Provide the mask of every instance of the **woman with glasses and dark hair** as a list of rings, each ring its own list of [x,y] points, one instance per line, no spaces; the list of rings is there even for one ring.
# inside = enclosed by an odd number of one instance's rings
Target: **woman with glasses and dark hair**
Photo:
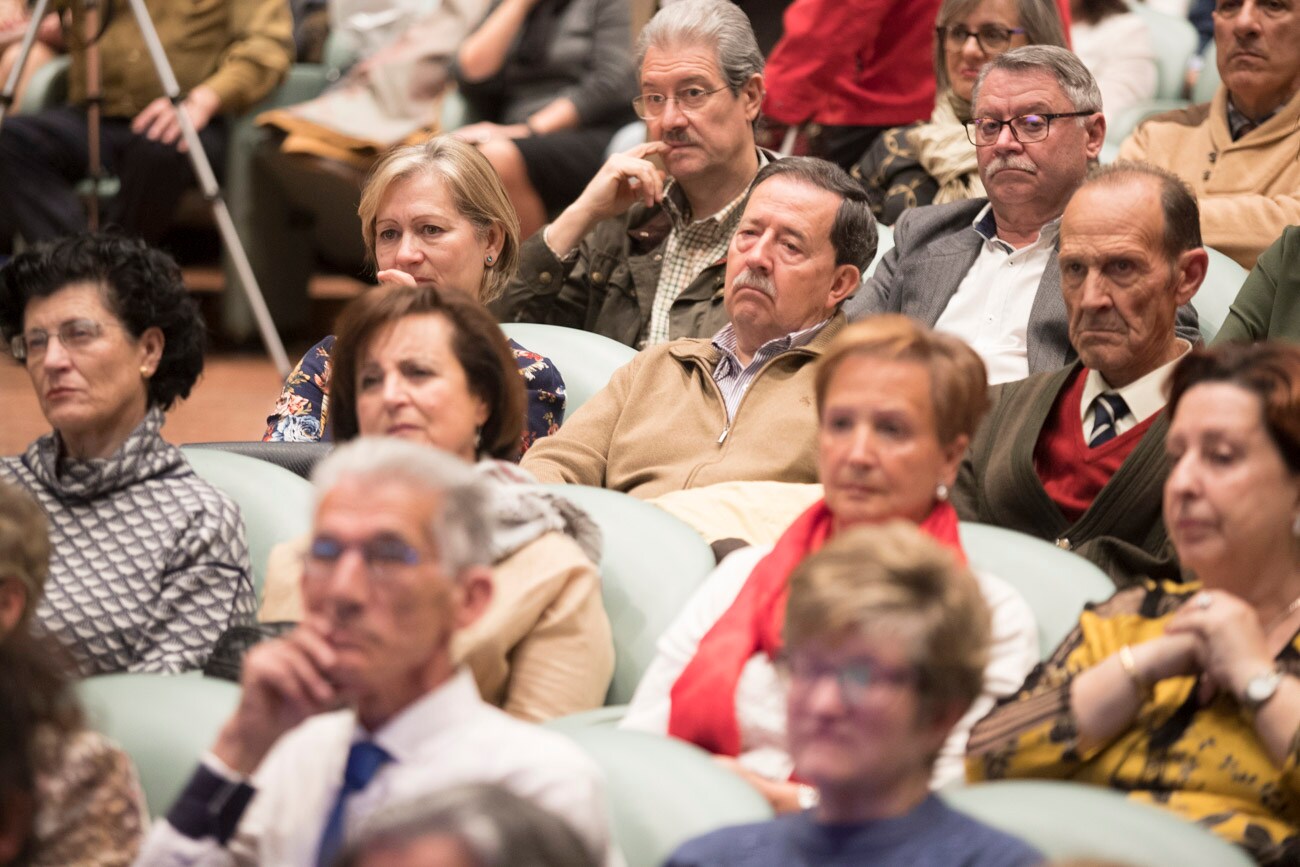
[[[15,359],[25,366],[43,413],[53,429],[18,456],[0,458],[0,476],[31,491],[50,518],[53,555],[45,597],[36,609],[34,626],[66,647],[83,675],[120,671],[178,672],[202,667],[219,635],[231,626],[251,622],[255,606],[242,520],[234,502],[197,477],[180,451],[160,437],[165,412],[188,395],[203,366],[204,327],[196,304],[183,287],[179,268],[171,258],[136,241],[110,235],[82,235],[59,240],[16,256],[0,272],[0,329]]]
[[[1164,522],[1190,583],[1144,582],[1085,610],[1074,630],[1020,689],[975,726],[970,738],[968,772],[975,778],[1047,778],[1112,787],[1137,800],[1162,806],[1242,847],[1261,865],[1300,864],[1300,348],[1287,343],[1223,344],[1190,352],[1175,367],[1169,383],[1167,447],[1172,466],[1164,490]]]
[[[891,226],[907,208],[981,197],[985,194],[978,173],[975,152],[961,126],[970,119],[972,90],[980,69],[991,59],[1014,48],[1030,44],[1067,46],[1058,6],[1051,0],[945,0],[939,10],[933,48],[937,95],[930,121],[887,130],[850,170],[868,192],[877,220]]]
[[[495,0],[484,20],[461,44],[454,69],[459,92],[478,121],[453,133],[478,147],[499,174],[519,217],[521,237],[528,238],[578,197],[604,161],[604,152],[617,128],[633,119],[627,105],[636,88],[629,60],[630,12],[627,0]]]
[[[974,351],[956,337],[932,331],[901,315],[878,315],[849,326],[830,344],[817,369],[815,388],[819,420],[818,465],[825,496],[795,520],[773,546],[745,548],[728,556],[702,585],[658,643],[658,653],[639,684],[623,722],[624,727],[669,734],[698,745],[718,755],[760,791],[779,812],[805,807],[814,793],[792,781],[793,760],[786,739],[785,693],[771,663],[781,655],[789,577],[801,561],[850,528],[899,520],[913,523],[964,561],[956,514],[947,498],[963,454],[987,406],[986,369]],[[994,619],[992,649],[979,695],[965,719],[948,721],[951,732],[938,755],[930,757],[936,786],[964,777],[965,732],[993,705],[995,697],[1013,693],[1037,659],[1036,628],[1028,606],[1015,590],[994,576],[981,575],[978,582]]]
[[[882,525],[845,530],[797,566],[789,577],[778,669],[787,694],[780,707],[789,717],[788,743],[795,773],[819,794],[818,802],[800,813],[765,822],[719,830],[686,843],[667,861],[668,867],[760,867],[796,864],[861,864],[918,867],[1028,867],[1042,863],[1041,853],[1019,840],[951,809],[930,788],[935,761],[952,729],[981,695],[990,645],[990,619],[980,585],[952,549],[900,519]]]
[[[374,289],[351,302],[340,318],[333,352],[332,423],[337,443],[363,436],[393,436],[441,450],[475,466],[489,487],[495,524],[492,537],[493,598],[482,618],[457,634],[452,650],[474,673],[482,698],[517,717],[536,721],[596,707],[603,701],[613,669],[613,650],[595,563],[600,557],[600,531],[583,511],[537,487],[512,461],[518,453],[524,414],[524,391],[512,351],[494,318],[476,301],[457,291],[441,291],[428,283],[415,286],[391,284]],[[270,557],[260,618],[264,621],[300,621],[304,615],[300,583],[308,542],[305,538],[276,547]]]

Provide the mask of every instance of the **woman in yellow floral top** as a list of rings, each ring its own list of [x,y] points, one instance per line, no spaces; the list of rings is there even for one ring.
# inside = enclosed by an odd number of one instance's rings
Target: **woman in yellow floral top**
[[[1190,352],[1173,371],[1168,409],[1173,417],[1167,441],[1173,465],[1164,496],[1165,519],[1180,560],[1197,584],[1133,587],[1084,612],[1076,629],[1013,697],[1007,699],[974,728],[968,746],[968,776],[974,779],[1017,777],[1060,778],[1117,788],[1140,800],[1161,805],[1245,848],[1261,864],[1300,864],[1300,522],[1300,347],[1255,343]]]

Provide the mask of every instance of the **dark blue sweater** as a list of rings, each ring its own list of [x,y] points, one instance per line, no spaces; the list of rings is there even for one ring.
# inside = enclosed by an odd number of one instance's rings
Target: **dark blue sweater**
[[[812,811],[781,817],[771,821],[722,829],[686,842],[669,858],[666,867],[715,867],[782,867],[860,865],[875,867],[1031,867],[1044,861],[1041,853],[1022,841],[952,809],[933,794],[911,812],[903,817],[850,825],[821,825],[814,821]]]

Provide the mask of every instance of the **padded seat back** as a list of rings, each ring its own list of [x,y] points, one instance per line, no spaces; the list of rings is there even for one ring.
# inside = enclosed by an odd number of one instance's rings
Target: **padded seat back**
[[[947,789],[941,794],[949,804],[981,821],[1022,838],[1040,849],[1050,860],[1084,858],[1139,867],[1245,867],[1253,863],[1243,851],[1166,810],[1130,800],[1122,794],[1106,788],[1054,781],[1003,781]]]
[[[657,735],[604,728],[560,729],[594,759],[604,772],[614,840],[622,852],[629,867],[659,867],[684,841],[724,826],[768,820],[773,814],[766,800],[738,775],[719,766],[709,754],[685,742]]]
[[[551,484],[543,487],[585,509],[603,530],[604,546],[600,567],[604,607],[610,620],[615,650],[615,668],[606,704],[623,704],[629,701],[645,669],[653,659],[658,639],[716,563],[710,548],[690,526],[654,506],[619,492],[578,485]]]
[[[314,499],[312,485],[300,476],[276,464],[232,452],[186,445],[182,451],[197,474],[232,498],[241,510],[245,524],[254,584],[260,601],[270,552],[276,544],[306,535],[310,530]]]
[[[1045,660],[1074,627],[1086,603],[1108,599],[1115,591],[1114,585],[1101,569],[1083,557],[1026,534],[994,526],[962,521],[960,525],[960,538],[972,568],[992,574],[1012,585],[1024,597],[1037,619],[1041,657]]]
[[[211,747],[222,724],[233,712],[239,700],[240,687],[227,681],[203,677],[196,672],[180,675],[125,673],[92,677],[81,682],[78,688],[90,727],[111,738],[127,752],[137,768],[150,812],[154,817],[164,815],[189,778],[204,751]]]
[[[1192,304],[1197,312],[1202,336],[1207,345],[1212,341],[1225,322],[1230,309],[1247,277],[1249,272],[1237,262],[1220,251],[1206,247],[1209,258],[1209,265],[1205,279],[1192,300]]]
[[[501,327],[507,336],[527,349],[550,359],[563,377],[566,393],[565,419],[569,417],[608,382],[614,371],[630,361],[636,355],[636,350],[601,335],[567,327],[533,323],[504,323]]]
[[[1158,78],[1156,99],[1181,99],[1188,62],[1195,55],[1199,39],[1195,28],[1185,17],[1181,18],[1154,9],[1144,2],[1130,3],[1130,10],[1140,16],[1147,25],[1152,46],[1156,54]]]

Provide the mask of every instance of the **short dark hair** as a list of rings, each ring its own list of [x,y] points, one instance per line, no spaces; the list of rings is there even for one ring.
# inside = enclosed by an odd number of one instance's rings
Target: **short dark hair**
[[[132,337],[137,339],[149,328],[158,328],[165,337],[159,365],[147,385],[147,405],[169,410],[178,399],[187,398],[203,367],[206,332],[197,304],[184,288],[180,268],[172,257],[146,245],[143,241],[113,233],[84,233],[41,244],[16,256],[0,270],[0,331],[7,342],[23,330],[26,307],[32,300],[52,296],[72,284],[87,283],[99,286],[107,309],[112,312]]]
[[[1172,172],[1149,163],[1130,161],[1118,161],[1093,169],[1082,186],[1109,184],[1118,185],[1127,181],[1149,179],[1158,184],[1160,191],[1160,202],[1164,220],[1163,251],[1168,261],[1175,262],[1182,253],[1202,247],[1199,209],[1196,197],[1186,183]]]
[[[416,286],[389,284],[365,293],[351,302],[340,317],[332,357],[330,423],[334,440],[341,442],[356,438],[360,433],[356,410],[356,378],[361,356],[381,329],[410,315],[441,314],[453,326],[452,350],[465,372],[470,391],[488,406],[489,415],[480,432],[480,452],[496,458],[511,459],[519,453],[525,412],[525,395],[515,358],[498,323],[479,302],[457,293],[441,291],[427,283]]]
[[[875,256],[878,240],[877,224],[871,208],[869,199],[863,187],[838,165],[814,157],[789,157],[770,162],[759,171],[742,206],[742,212],[754,190],[773,177],[786,176],[838,195],[842,200],[833,221],[830,239],[836,254],[836,265],[851,264],[863,273]]]
[[[1207,348],[1198,348],[1184,356],[1175,366],[1169,380],[1168,415],[1174,417],[1181,400],[1193,386],[1208,383],[1230,383],[1259,396],[1265,428],[1291,473],[1300,473],[1300,346],[1282,342],[1266,341],[1259,343],[1226,343]]]

